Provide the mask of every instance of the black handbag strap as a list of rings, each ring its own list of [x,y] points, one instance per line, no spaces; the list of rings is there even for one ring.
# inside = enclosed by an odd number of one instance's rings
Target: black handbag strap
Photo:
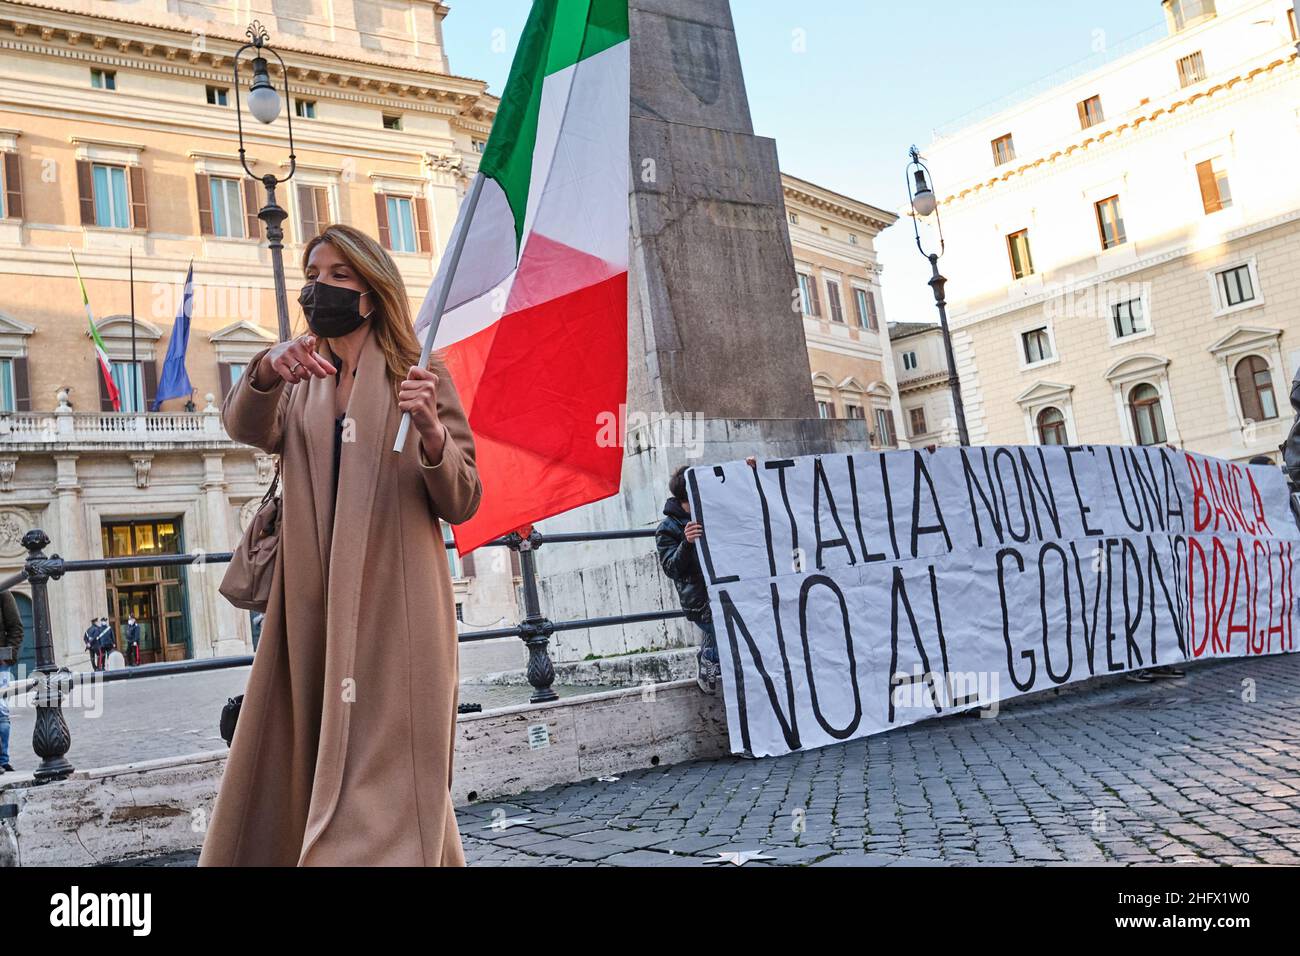
[[[281,472],[281,464],[279,459],[277,459],[273,479],[261,502],[264,505],[273,498],[275,497],[279,487]]]

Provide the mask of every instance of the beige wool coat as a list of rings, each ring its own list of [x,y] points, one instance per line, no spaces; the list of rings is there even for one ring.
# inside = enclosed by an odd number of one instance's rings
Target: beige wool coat
[[[440,376],[437,407],[448,436],[440,462],[429,465],[414,427],[402,454],[392,452],[400,417],[381,351],[372,334],[363,346],[347,411],[353,433],[343,437],[336,506],[332,488],[335,384],[333,377],[254,389],[251,373],[267,352],[259,353],[223,402],[223,422],[231,438],[280,456],[284,523],[269,602],[230,753],[199,861],[201,865],[465,865],[450,794],[458,694],[458,646],[453,592],[440,522],[460,523],[475,514],[481,493],[469,424],[449,375]],[[268,366],[258,380],[276,378]]]

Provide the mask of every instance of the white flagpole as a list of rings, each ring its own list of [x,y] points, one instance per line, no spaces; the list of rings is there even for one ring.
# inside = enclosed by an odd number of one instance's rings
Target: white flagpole
[[[482,173],[477,173],[465,207],[463,228],[459,230],[454,245],[450,250],[446,278],[439,290],[430,324],[426,331],[418,367],[426,368],[454,280],[479,200],[485,178]],[[411,414],[404,411],[392,451],[400,454],[406,442],[411,422]]]

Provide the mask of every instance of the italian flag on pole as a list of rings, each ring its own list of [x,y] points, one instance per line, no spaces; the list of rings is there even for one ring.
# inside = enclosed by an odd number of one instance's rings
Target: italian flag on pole
[[[105,346],[94,321],[87,291],[74,255],[69,249],[71,255],[79,285],[88,322],[89,333],[93,341],[107,393],[116,412],[121,410],[119,391],[112,377],[111,366]]]
[[[478,514],[453,530],[460,554],[530,523],[618,493],[623,455],[620,433],[607,422],[621,422],[627,382],[627,279],[629,256],[629,45],[627,0],[534,0],[471,195],[463,206],[448,248],[464,242],[458,263],[446,256],[415,324],[420,335],[438,318],[436,304],[441,285],[451,283],[433,346],[442,353],[464,403],[474,435],[483,494]]]

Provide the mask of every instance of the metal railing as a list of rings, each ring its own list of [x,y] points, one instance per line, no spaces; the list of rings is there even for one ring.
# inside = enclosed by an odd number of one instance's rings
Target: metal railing
[[[36,714],[32,748],[41,762],[33,774],[38,783],[67,778],[75,769],[66,756],[71,747],[71,733],[62,711],[65,694],[76,685],[92,682],[108,682],[243,667],[253,663],[253,655],[226,656],[128,666],[111,670],[73,672],[56,664],[49,601],[49,583],[74,572],[229,563],[234,553],[230,552],[72,560],[45,554],[51,540],[42,529],[31,529],[21,541],[28,554],[22,571],[0,581],[0,592],[25,582],[30,585],[36,666],[29,688],[9,687],[5,696],[33,693]],[[542,533],[533,528],[526,537],[516,532],[483,546],[508,548],[518,553],[524,616],[517,626],[459,633],[458,640],[465,643],[512,636],[521,637],[528,652],[527,677],[533,689],[529,702],[542,703],[559,699],[553,687],[555,671],[549,652],[549,639],[556,632],[685,618],[684,610],[664,610],[555,622],[542,611],[537,581],[536,552],[544,543],[561,544],[652,538],[655,528],[610,531]]]
[[[205,410],[192,412],[79,412],[64,404],[52,412],[0,412],[0,445],[93,444],[128,444],[142,441],[174,443],[213,442],[234,443],[224,431],[217,408],[210,404]]]

